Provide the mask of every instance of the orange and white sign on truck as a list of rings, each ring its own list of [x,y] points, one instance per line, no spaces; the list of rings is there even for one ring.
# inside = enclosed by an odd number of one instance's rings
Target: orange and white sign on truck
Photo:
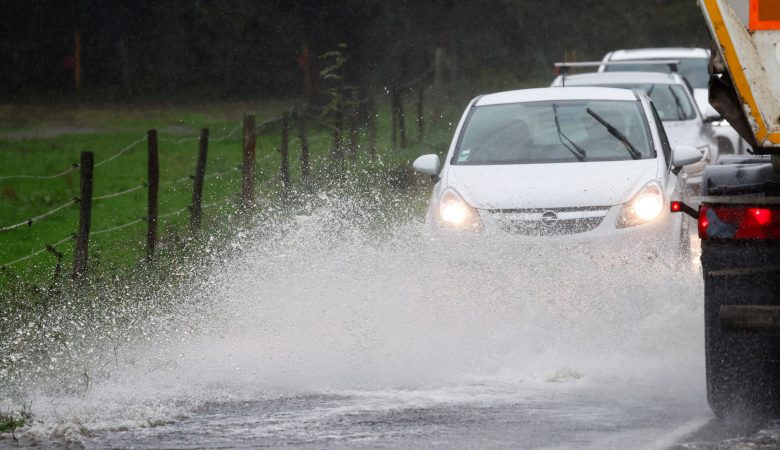
[[[725,109],[739,106],[744,115],[740,128],[735,127],[752,146],[757,153],[780,153],[780,54],[780,0],[699,0],[716,47],[714,53],[714,72],[723,74],[711,89],[710,96]],[[728,119],[737,121],[738,111],[728,111],[724,115]],[[736,97],[728,98],[729,88]]]

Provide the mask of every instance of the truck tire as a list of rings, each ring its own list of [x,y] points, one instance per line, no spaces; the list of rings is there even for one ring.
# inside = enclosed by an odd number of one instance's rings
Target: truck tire
[[[780,334],[775,333],[742,331],[736,332],[722,330],[720,320],[720,305],[778,305],[780,288],[779,274],[770,270],[762,272],[727,272],[736,269],[743,269],[753,267],[772,267],[769,263],[777,263],[777,250],[772,254],[767,251],[767,246],[755,247],[751,244],[737,243],[715,243],[704,241],[702,245],[702,266],[704,274],[705,345],[706,374],[708,403],[717,417],[742,417],[756,415],[770,415],[780,413]]]

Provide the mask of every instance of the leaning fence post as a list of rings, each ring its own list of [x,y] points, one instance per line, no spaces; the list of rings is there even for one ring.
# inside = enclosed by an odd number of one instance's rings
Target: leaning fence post
[[[285,194],[290,187],[289,160],[289,118],[288,113],[284,113],[282,118],[281,141],[281,146],[279,150],[281,155],[280,170],[280,178]]]
[[[147,131],[148,162],[148,198],[147,221],[147,257],[150,261],[154,254],[157,237],[158,204],[159,182],[159,159],[157,135],[157,131],[153,129]]]
[[[256,155],[256,149],[255,116],[252,114],[245,114],[243,120],[243,145],[241,205],[244,210],[248,209],[252,206],[254,199],[254,190]]]
[[[80,192],[79,203],[80,207],[79,220],[79,229],[76,235],[76,240],[74,256],[74,263],[73,278],[79,278],[86,270],[87,266],[89,237],[91,222],[91,212],[92,200],[93,180],[94,152],[81,152],[80,163]]]
[[[207,158],[209,130],[207,128],[203,128],[200,133],[199,148],[195,172],[193,178],[193,191],[191,209],[191,216],[190,227],[192,231],[196,231],[200,228],[201,218],[201,210],[203,189]]]

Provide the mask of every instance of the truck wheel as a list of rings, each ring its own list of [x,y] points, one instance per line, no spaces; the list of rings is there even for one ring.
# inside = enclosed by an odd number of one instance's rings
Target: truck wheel
[[[704,241],[702,255],[705,295],[705,348],[707,395],[710,407],[718,417],[740,417],[775,414],[780,410],[780,335],[765,332],[727,331],[722,330],[720,320],[720,305],[776,304],[775,294],[780,284],[773,273],[744,276],[725,276],[717,270],[734,269],[735,261],[750,259],[741,254],[728,251],[722,253]],[[758,262],[753,260],[751,266]]]

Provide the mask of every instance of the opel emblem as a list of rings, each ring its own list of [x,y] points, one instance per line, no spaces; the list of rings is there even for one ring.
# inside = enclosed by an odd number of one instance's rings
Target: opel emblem
[[[551,227],[555,225],[558,221],[559,220],[557,214],[553,211],[545,211],[542,215],[542,224],[547,227]]]

